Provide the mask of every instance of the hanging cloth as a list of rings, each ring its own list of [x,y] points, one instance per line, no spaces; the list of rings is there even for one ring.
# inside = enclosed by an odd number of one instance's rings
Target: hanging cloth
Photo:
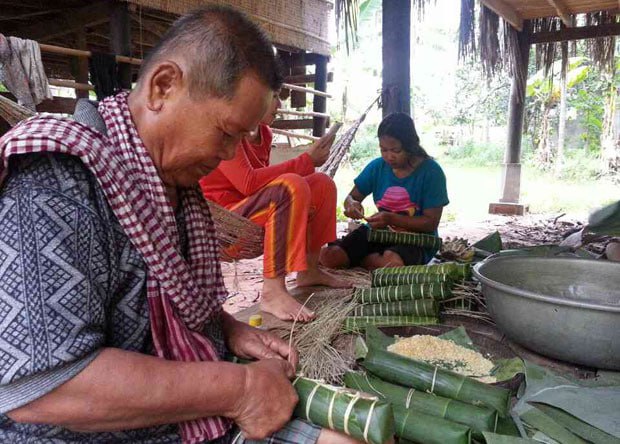
[[[9,91],[16,96],[19,104],[33,111],[36,105],[47,99],[52,99],[52,95],[42,62],[39,44],[35,41],[12,37],[7,38],[0,34],[0,63],[1,79]]]

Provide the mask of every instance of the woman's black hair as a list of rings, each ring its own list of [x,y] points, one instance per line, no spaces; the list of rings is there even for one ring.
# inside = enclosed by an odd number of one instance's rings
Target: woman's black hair
[[[385,136],[389,136],[398,140],[401,144],[403,149],[411,156],[426,158],[430,157],[426,151],[421,147],[419,137],[416,131],[412,118],[408,115],[400,112],[390,114],[383,119],[378,128],[377,134],[378,138]]]

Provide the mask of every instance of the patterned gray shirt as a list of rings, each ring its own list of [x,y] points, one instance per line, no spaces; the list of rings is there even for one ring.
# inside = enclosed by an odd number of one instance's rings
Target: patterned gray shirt
[[[106,443],[180,443],[177,425],[172,425],[112,433],[79,433],[53,426],[15,423],[7,417],[6,413],[44,395],[73,377],[93,361],[102,348],[109,347],[150,354],[152,350],[148,308],[145,291],[146,269],[144,262],[119,225],[94,177],[78,159],[62,155],[32,154],[11,158],[10,172],[0,191],[0,442],[66,443],[71,442]]]

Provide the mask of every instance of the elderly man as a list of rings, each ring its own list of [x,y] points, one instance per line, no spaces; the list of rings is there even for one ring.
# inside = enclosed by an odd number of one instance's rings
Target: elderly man
[[[210,214],[196,184],[224,159],[231,159],[241,138],[255,128],[281,82],[271,43],[255,25],[233,9],[211,6],[179,19],[145,62],[136,90],[106,99],[79,117],[82,123],[47,116],[28,119],[0,139],[0,383],[0,442],[170,443],[241,442],[246,438],[264,438],[275,432],[271,442],[349,442],[347,438],[297,420],[288,422],[297,399],[289,379],[293,376],[297,353],[273,335],[243,325],[221,310],[224,293]],[[241,365],[221,361],[226,350],[257,362]]]

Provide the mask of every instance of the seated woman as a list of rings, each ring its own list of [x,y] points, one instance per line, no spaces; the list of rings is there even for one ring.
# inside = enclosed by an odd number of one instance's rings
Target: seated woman
[[[261,310],[268,312],[283,320],[291,320],[298,316],[298,321],[306,322],[314,318],[314,313],[300,304],[288,293],[285,283],[285,274],[297,271],[297,286],[310,286],[314,285],[339,286],[339,280],[317,268],[321,246],[336,239],[336,188],[332,179],[325,174],[315,172],[315,168],[323,164],[327,159],[335,136],[325,136],[310,147],[307,152],[291,160],[271,166],[269,162],[272,139],[272,133],[268,125],[272,123],[281,104],[278,94],[275,94],[271,106],[256,131],[243,140],[239,146],[234,159],[221,162],[217,169],[199,181],[206,198],[256,223],[265,227],[263,272],[264,280],[261,303]]]
[[[372,160],[354,181],[355,185],[344,201],[345,215],[354,219],[365,219],[367,223],[341,239],[324,248],[321,253],[320,263],[331,268],[362,266],[370,270],[383,267],[424,264],[431,260],[435,251],[404,245],[388,245],[369,242],[367,238],[369,229],[391,229],[397,231],[432,233],[436,235],[443,209],[449,202],[447,194],[445,176],[439,164],[429,156],[421,146],[411,117],[403,113],[394,113],[385,117],[378,127],[378,135],[382,157]],[[364,217],[364,210],[361,203],[371,192],[379,212],[369,217]]]

